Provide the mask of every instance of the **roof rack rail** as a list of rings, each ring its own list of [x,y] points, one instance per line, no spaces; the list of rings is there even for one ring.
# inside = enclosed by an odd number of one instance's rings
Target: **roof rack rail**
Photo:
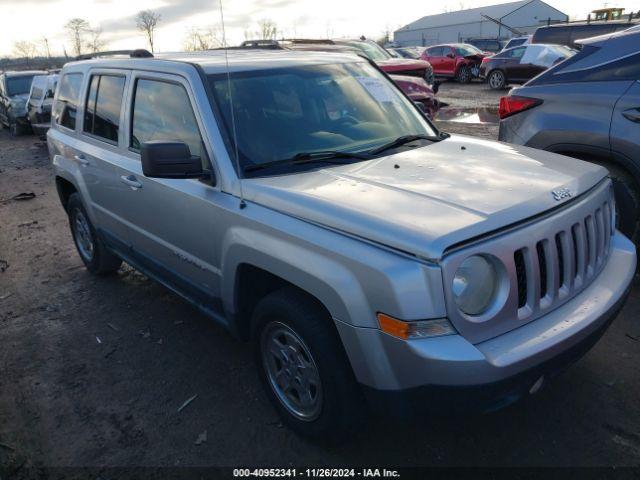
[[[243,41],[240,46],[235,48],[246,49],[256,48],[259,49],[283,49],[279,42],[276,40],[268,40],[251,40]]]
[[[153,58],[154,56],[152,53],[145,49],[136,49],[134,50],[116,50],[112,51],[96,52],[88,54],[83,54],[76,57],[76,60],[87,60],[95,58],[113,56],[128,56],[131,58]]]

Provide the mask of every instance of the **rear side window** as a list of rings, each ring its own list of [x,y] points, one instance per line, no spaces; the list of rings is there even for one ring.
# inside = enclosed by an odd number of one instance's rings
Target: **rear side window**
[[[76,117],[81,85],[83,77],[82,73],[71,73],[64,75],[60,83],[60,87],[56,101],[52,113],[55,123],[70,129],[75,130],[76,124]]]
[[[42,99],[44,93],[42,89],[38,87],[34,87],[32,88],[31,97],[32,99],[37,100]]]
[[[552,68],[530,84],[540,84],[582,82],[627,81],[640,80],[640,53],[638,53],[591,66],[579,67],[584,64],[588,57],[596,52],[599,49],[588,44],[576,55],[555,67]]]
[[[87,95],[83,131],[113,143],[117,144],[118,140],[119,124],[125,81],[125,77],[112,75],[95,75],[91,77],[89,90]]]
[[[152,140],[181,141],[188,145],[191,155],[203,157],[203,144],[193,109],[187,93],[182,85],[157,80],[139,79],[136,83],[133,111],[132,129],[130,148],[135,151],[139,151],[142,144]]]
[[[427,50],[427,51],[428,56],[439,57],[437,56],[442,56],[444,55],[443,50],[445,50],[441,47],[434,47],[436,48],[431,48]]]

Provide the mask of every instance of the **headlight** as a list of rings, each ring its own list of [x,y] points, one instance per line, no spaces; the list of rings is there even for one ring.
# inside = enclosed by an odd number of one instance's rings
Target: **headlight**
[[[469,315],[479,315],[485,312],[489,307],[494,299],[498,284],[498,276],[494,265],[484,257],[479,255],[474,255],[463,261],[458,268],[452,283],[452,289],[455,301],[458,307],[463,312]]]

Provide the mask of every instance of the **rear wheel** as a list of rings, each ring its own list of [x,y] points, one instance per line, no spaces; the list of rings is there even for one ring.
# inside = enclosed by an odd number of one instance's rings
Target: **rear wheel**
[[[503,72],[499,70],[493,70],[489,75],[488,79],[488,83],[491,89],[496,90],[500,90],[504,88],[506,84],[506,78]]]
[[[75,244],[82,261],[90,272],[96,274],[105,274],[117,271],[123,261],[106,247],[97,236],[95,230],[77,193],[73,193],[70,197],[67,204],[67,211],[71,230]]]
[[[270,400],[285,423],[300,435],[318,440],[340,441],[349,437],[363,421],[361,393],[331,319],[326,310],[312,298],[292,287],[287,287],[267,295],[257,304],[252,317],[252,336],[255,356],[261,381]]]
[[[469,67],[465,65],[465,66],[460,67],[456,76],[456,80],[460,83],[465,84],[470,82],[472,76],[471,71]]]

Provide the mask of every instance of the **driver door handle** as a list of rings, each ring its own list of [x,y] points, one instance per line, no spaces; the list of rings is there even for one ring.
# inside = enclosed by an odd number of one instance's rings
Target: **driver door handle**
[[[626,110],[621,114],[630,121],[637,123],[640,123],[640,108],[634,108]]]
[[[83,166],[85,166],[89,165],[89,162],[83,154],[79,154],[74,156],[74,160],[78,163]]]
[[[143,186],[137,179],[134,175],[124,175],[119,178],[121,178],[121,182],[133,188],[134,189],[141,189]]]

